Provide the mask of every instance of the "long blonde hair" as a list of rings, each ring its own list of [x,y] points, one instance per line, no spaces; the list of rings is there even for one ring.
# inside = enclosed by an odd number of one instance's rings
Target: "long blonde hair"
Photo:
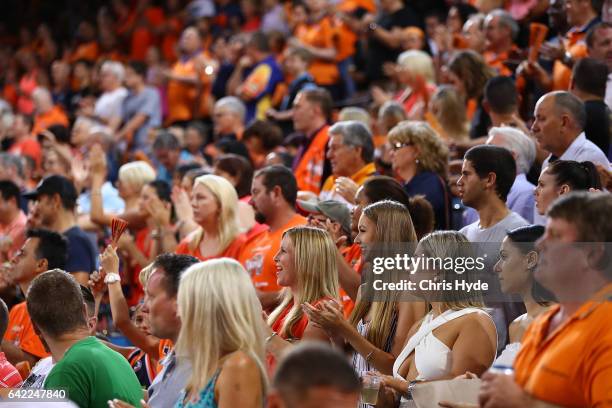
[[[200,184],[207,188],[215,198],[220,210],[217,225],[219,245],[222,251],[226,249],[241,231],[238,218],[238,196],[236,191],[229,181],[222,177],[214,175],[204,175],[194,179],[194,186]],[[204,234],[203,228],[201,226],[197,231],[193,239],[190,243],[190,248],[193,252],[199,246]]]
[[[418,244],[418,248],[422,250],[426,257],[438,259],[476,259],[476,252],[474,246],[461,232],[450,231],[435,231],[423,237]],[[456,310],[460,310],[469,307],[484,308],[484,300],[480,291],[468,291],[456,289],[440,291],[440,297],[431,301],[441,302],[447,309]],[[459,278],[464,281],[470,283],[474,283],[478,280],[474,272],[474,268],[466,268],[465,272],[458,274],[456,270],[451,270],[444,268],[439,268],[432,272],[440,273],[439,281],[452,282],[452,286],[455,287],[454,281]]]
[[[260,367],[263,386],[262,396],[265,395],[266,377],[264,366],[264,333],[261,320],[262,309],[249,275],[237,261],[229,258],[219,258],[192,265],[182,275],[177,295],[178,311],[182,323],[176,346],[177,356],[181,359],[188,359],[192,366],[192,374],[185,388],[196,391],[202,390],[220,367],[220,360],[223,356],[236,351],[243,351],[252,357]]]
[[[298,293],[292,293],[290,288],[283,289],[281,296],[281,304],[269,315],[268,324],[273,325],[289,304],[293,301],[293,306],[285,318],[279,334],[286,338],[290,338],[293,326],[303,317],[302,304],[306,302],[313,302],[323,298],[338,298],[339,287],[336,254],[337,249],[333,241],[327,232],[322,229],[304,226],[292,227],[283,233],[283,239],[286,235],[294,245],[294,265],[297,282]]]
[[[389,200],[384,200],[368,205],[363,211],[362,216],[368,217],[376,226],[375,238],[377,246],[396,246],[401,243],[416,243],[417,239],[410,213],[405,206],[397,202]],[[397,297],[394,291],[382,291],[382,295],[386,298],[381,301],[372,301],[362,298],[356,304],[349,319],[352,325],[356,326],[371,310],[372,314],[369,327],[365,338],[379,349],[384,349],[390,335],[394,317],[397,312]]]

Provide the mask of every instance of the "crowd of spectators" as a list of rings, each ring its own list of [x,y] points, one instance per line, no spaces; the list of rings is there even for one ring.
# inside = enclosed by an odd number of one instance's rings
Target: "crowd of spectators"
[[[608,0],[262,0],[140,0],[31,2],[3,4],[7,18],[0,27],[0,400],[9,388],[61,390],[64,407],[414,407],[418,388],[469,380],[480,383],[471,400],[431,401],[445,407],[612,407],[611,242],[612,3]],[[422,266],[409,273],[410,284],[432,281],[434,291],[372,293],[375,260],[399,250],[406,257],[457,260],[484,256],[483,273]],[[440,288],[459,279],[469,286],[487,282],[492,292],[473,294]],[[127,229],[117,241],[110,239],[116,217],[127,222]],[[373,384],[379,388],[373,402],[363,392]]]

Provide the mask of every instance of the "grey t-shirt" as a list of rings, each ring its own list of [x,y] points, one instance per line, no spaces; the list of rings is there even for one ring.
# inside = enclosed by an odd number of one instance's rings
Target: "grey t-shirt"
[[[511,211],[507,216],[494,225],[488,228],[481,228],[479,225],[479,220],[462,228],[460,232],[464,234],[470,242],[474,243],[480,256],[485,256],[485,266],[490,274],[490,282],[494,291],[499,290],[497,279],[493,273],[493,267],[497,260],[499,248],[508,231],[523,226],[529,225],[529,222],[516,213]],[[510,322],[518,315],[523,313],[517,305],[508,298],[505,301],[492,303],[488,306],[492,306],[491,314],[497,327],[498,341],[498,354],[505,347],[507,336],[507,328]],[[501,300],[503,295],[499,294]]]
[[[161,408],[174,407],[178,399],[185,387],[190,377],[192,369],[190,363],[182,360],[178,362],[174,349],[161,362],[163,367],[162,371],[158,373],[148,389],[149,398],[148,403],[151,408]]]
[[[466,236],[469,241],[476,243],[501,243],[505,237],[508,231],[522,226],[529,225],[529,222],[515,212],[510,212],[507,216],[491,227],[485,228],[481,228],[479,225],[479,220],[462,228],[460,232]]]
[[[137,129],[134,135],[133,142],[136,147],[141,149],[145,147],[148,132],[151,127],[161,126],[161,104],[158,90],[152,87],[147,86],[141,92],[137,94],[132,91],[129,92],[127,96],[123,101],[122,110],[122,117],[124,124],[133,118],[136,114],[141,113],[147,116],[147,119],[143,125]]]

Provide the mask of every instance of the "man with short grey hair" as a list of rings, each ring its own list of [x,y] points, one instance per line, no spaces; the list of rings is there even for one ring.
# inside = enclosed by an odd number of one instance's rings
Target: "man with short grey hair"
[[[329,136],[328,149],[326,156],[330,161],[332,169],[332,173],[326,180],[319,196],[319,200],[334,200],[353,204],[355,192],[365,181],[369,177],[377,173],[373,162],[374,150],[372,135],[368,129],[363,123],[355,121],[343,121],[335,124],[328,131]]]
[[[561,160],[590,161],[597,165],[601,165],[606,169],[610,170],[610,164],[605,154],[593,143],[586,138],[584,131],[586,120],[586,114],[583,102],[577,97],[566,91],[555,91],[546,94],[540,98],[535,107],[535,119],[532,125],[531,130],[539,145],[551,154],[543,161],[542,169],[546,168],[551,161]]]
[[[245,104],[238,98],[233,96],[228,96],[220,99],[214,104],[213,116],[214,132],[217,138],[229,137],[232,138],[239,139],[244,131],[245,126],[246,108]]]
[[[126,97],[128,93],[127,89],[122,86],[125,75],[125,69],[121,63],[113,61],[106,61],[100,69],[100,87],[103,92],[96,102],[93,112],[92,118],[105,125],[109,125],[112,120],[117,121],[121,120],[122,107],[123,101]]]
[[[490,12],[485,19],[484,23],[486,40],[486,50],[483,55],[488,65],[496,70],[499,75],[509,76],[514,73],[503,64],[508,60],[512,53],[519,51],[514,43],[519,31],[518,25],[509,13],[501,9],[497,9]]]

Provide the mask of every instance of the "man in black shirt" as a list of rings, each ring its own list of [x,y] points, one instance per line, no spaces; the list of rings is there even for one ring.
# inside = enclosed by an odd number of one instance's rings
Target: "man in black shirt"
[[[77,192],[72,182],[64,177],[56,174],[43,179],[34,190],[24,194],[25,198],[32,200],[34,204],[31,209],[28,222],[32,227],[43,227],[64,235],[68,242],[68,257],[65,270],[73,275],[80,284],[87,285],[90,273],[97,269],[96,263],[98,252],[93,242],[83,230],[77,225],[75,211]]]
[[[368,39],[367,44],[366,75],[370,81],[377,81],[383,79],[382,65],[386,62],[395,62],[401,50],[401,43],[400,34],[398,28],[402,28],[410,26],[416,26],[422,28],[423,24],[421,15],[414,9],[410,6],[404,5],[402,0],[381,0],[381,5],[382,13],[377,19],[371,14],[366,15],[362,21],[366,26]]]
[[[586,124],[584,130],[586,137],[594,143],[609,157],[610,141],[610,111],[604,101],[608,71],[607,66],[602,62],[592,58],[584,58],[577,61],[573,68],[570,89],[572,93],[584,102],[586,113]]]

